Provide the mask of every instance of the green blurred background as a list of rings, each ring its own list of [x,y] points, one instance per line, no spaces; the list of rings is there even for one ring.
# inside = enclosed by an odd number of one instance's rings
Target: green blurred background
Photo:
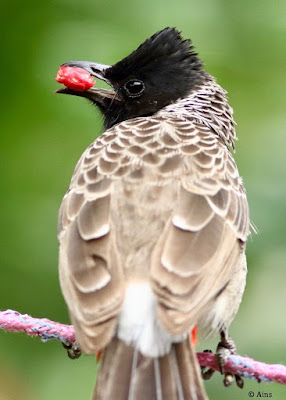
[[[60,292],[57,274],[57,250],[56,229],[58,209],[79,156],[102,130],[100,114],[82,99],[53,94],[59,86],[54,79],[60,63],[75,59],[92,60],[110,65],[128,54],[150,35],[167,26],[174,26],[182,30],[184,38],[191,38],[208,70],[229,93],[230,102],[234,109],[239,139],[236,158],[248,192],[252,220],[260,233],[251,237],[248,246],[248,282],[242,305],[231,330],[240,354],[271,363],[286,363],[285,320],[286,201],[285,162],[286,137],[285,132],[285,21],[285,0],[241,0],[178,0],[174,1],[158,0],[133,1],[129,0],[79,0],[25,1],[16,0],[0,4],[0,25],[2,46],[0,67],[1,93],[1,232],[0,309],[12,308],[20,312],[68,323],[67,311]],[[83,356],[77,361],[70,361],[58,342],[41,343],[39,339],[0,331],[0,400],[90,399],[96,375],[96,364],[94,358]],[[258,384],[253,381],[246,381],[243,391],[235,387],[226,389],[221,385],[222,378],[218,374],[206,384],[211,400],[232,399],[247,399],[249,390],[271,393],[274,399],[286,399],[286,389],[276,384]],[[201,348],[214,348],[217,338],[211,342],[202,344]]]

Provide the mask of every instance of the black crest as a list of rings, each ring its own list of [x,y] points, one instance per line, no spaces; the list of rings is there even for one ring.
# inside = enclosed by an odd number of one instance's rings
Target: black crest
[[[124,112],[122,109],[120,120],[140,116],[144,116],[152,114],[156,112],[165,106],[181,98],[185,97],[196,84],[199,84],[205,75],[202,69],[202,63],[195,52],[190,40],[183,40],[179,31],[174,28],[167,28],[156,33],[147,40],[128,56],[105,71],[105,77],[111,84],[120,97],[124,100]]]
[[[111,67],[106,73],[106,78],[118,81],[136,73],[145,78],[150,78],[150,75],[159,75],[163,78],[171,78],[170,74],[180,72],[186,79],[193,72],[201,70],[202,64],[189,39],[183,40],[179,31],[174,28],[167,28],[156,33],[149,38],[128,56]]]

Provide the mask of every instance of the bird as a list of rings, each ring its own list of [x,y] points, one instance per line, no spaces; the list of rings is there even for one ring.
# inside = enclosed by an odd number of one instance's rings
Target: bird
[[[61,289],[76,333],[77,343],[83,353],[94,355],[101,351],[101,358],[93,400],[204,400],[208,398],[203,382],[194,344],[188,337],[197,328],[200,339],[217,333],[227,338],[230,324],[239,309],[246,282],[247,268],[245,252],[247,239],[250,232],[249,208],[245,188],[233,157],[236,135],[232,109],[228,103],[227,93],[205,69],[190,39],[182,39],[181,31],[168,27],[155,33],[130,54],[112,66],[88,61],[69,61],[62,65],[84,69],[92,76],[107,83],[111,89],[91,88],[82,92],[65,87],[57,92],[83,97],[100,110],[103,117],[104,132],[87,148],[76,165],[69,188],[62,201],[58,221],[59,259],[59,277]]]

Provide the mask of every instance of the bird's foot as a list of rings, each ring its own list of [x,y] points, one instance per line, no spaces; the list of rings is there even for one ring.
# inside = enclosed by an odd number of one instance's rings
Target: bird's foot
[[[229,356],[236,353],[236,347],[234,342],[232,338],[228,336],[223,329],[220,333],[221,340],[218,344],[216,351],[216,361],[219,366],[221,374],[224,374],[224,378],[223,382],[225,387],[229,387],[233,382],[235,378],[236,383],[239,388],[243,388],[244,382],[241,376],[237,374],[232,374],[234,373],[224,371],[224,367]],[[206,370],[202,369],[202,376],[204,380],[210,379],[215,371],[211,369]]]
[[[202,378],[205,380],[210,380],[213,375],[215,371],[215,370],[210,368],[206,369],[206,367],[202,366],[201,365],[201,370]],[[204,350],[204,353],[213,353],[212,350]]]
[[[75,342],[73,343],[62,343],[63,347],[67,350],[67,354],[70,359],[76,359],[80,357],[81,353],[81,351],[77,343]]]

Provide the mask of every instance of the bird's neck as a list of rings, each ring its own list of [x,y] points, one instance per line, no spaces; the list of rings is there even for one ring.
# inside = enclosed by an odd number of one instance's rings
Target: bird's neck
[[[216,83],[215,79],[209,76],[209,79],[199,86],[192,90],[188,96],[182,99],[177,100],[176,102],[165,107],[156,114],[167,117],[172,115],[178,117],[195,120],[196,123],[200,124],[212,129],[215,134],[220,137],[223,142],[234,150],[234,143],[237,138],[234,126],[235,122],[233,118],[233,110],[229,105],[226,97],[227,93],[221,86]]]

